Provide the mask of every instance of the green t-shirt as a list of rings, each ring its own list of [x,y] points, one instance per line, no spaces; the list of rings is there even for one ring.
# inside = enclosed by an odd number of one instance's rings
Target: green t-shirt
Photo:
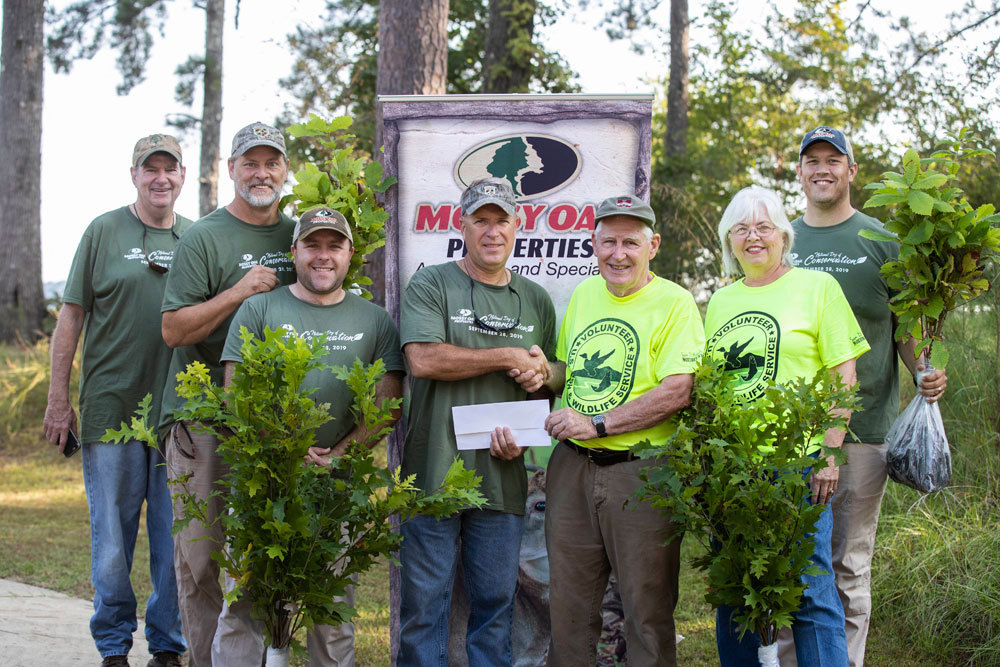
[[[297,299],[287,286],[250,297],[241,305],[230,326],[221,361],[242,362],[239,329],[243,325],[258,338],[263,339],[265,328],[292,331],[310,340],[322,334],[326,335],[324,363],[336,366],[351,366],[357,358],[367,365],[381,357],[388,371],[404,371],[397,329],[386,311],[378,306],[354,294],[347,293],[341,302],[333,305],[316,305]],[[354,397],[345,382],[336,378],[330,370],[316,369],[306,375],[303,389],[317,389],[310,397],[318,403],[328,402],[333,419],[316,431],[317,446],[333,447],[355,426],[355,417],[350,413]]]
[[[792,222],[795,235],[792,258],[797,266],[825,271],[831,274],[839,283],[872,351],[862,356],[857,363],[859,385],[860,409],[852,415],[848,441],[881,443],[899,412],[898,359],[893,338],[893,321],[888,301],[892,293],[879,271],[884,263],[898,258],[898,247],[895,243],[869,240],[858,236],[859,230],[870,229],[885,233],[880,221],[858,212],[843,222],[829,227],[810,227],[800,218]]]
[[[528,348],[537,344],[552,359],[556,328],[554,307],[544,288],[513,272],[509,286],[495,286],[473,281],[453,262],[423,268],[412,277],[403,296],[401,307],[401,337],[403,345],[414,342],[445,343],[467,348],[516,347]],[[483,479],[480,490],[486,496],[488,509],[523,515],[527,489],[523,456],[511,461],[504,461],[492,456],[488,449],[457,451],[451,407],[458,406],[524,400],[527,394],[504,372],[497,372],[457,381],[411,380],[407,431],[401,466],[403,475],[415,474],[417,487],[428,490],[438,487],[457,453],[467,468],[474,468]],[[473,325],[473,297],[476,316],[497,330],[514,325],[520,308],[520,322],[513,331],[497,333]]]
[[[264,265],[276,270],[279,282],[286,285],[295,282],[294,264],[289,257],[294,222],[282,212],[275,224],[264,226],[252,225],[239,220],[223,207],[202,218],[189,234],[178,244],[174,267],[169,273],[161,308],[165,312],[205,302],[233,286],[255,265]],[[200,343],[174,349],[163,394],[163,402],[159,426],[162,437],[173,421],[172,412],[184,404],[176,392],[176,375],[194,361],[199,361],[208,367],[214,383],[221,385],[223,381],[222,367],[220,359],[231,320],[230,315]]]
[[[767,286],[749,287],[741,280],[716,292],[709,301],[705,322],[708,354],[725,365],[726,370],[738,378],[734,388],[743,403],[753,402],[763,394],[765,381],[785,382],[798,378],[811,378],[822,368],[832,368],[867,351],[869,347],[838,284],[825,272],[794,268]]]
[[[160,400],[171,352],[161,338],[159,308],[168,276],[149,269],[143,247],[156,264],[171,268],[178,237],[194,223],[178,214],[173,230],[144,226],[126,206],[104,214],[95,219],[86,230],[77,249],[66,284],[62,302],[78,305],[86,312],[80,392],[80,440],[89,443],[98,442],[108,428],[118,429],[123,421],[128,421],[146,394],[152,394],[150,422],[155,424],[159,414]]]
[[[566,382],[562,396],[562,405],[588,416],[604,413],[617,406],[636,399],[657,386],[668,376],[693,373],[701,358],[704,347],[704,330],[699,312],[691,293],[674,283],[656,276],[638,291],[625,297],[617,297],[608,290],[604,278],[599,275],[585,279],[574,290],[560,329],[556,352],[557,358],[566,362]],[[583,446],[624,451],[645,438],[656,444],[664,442],[675,429],[673,421],[668,419],[652,427],[632,432],[576,442]]]

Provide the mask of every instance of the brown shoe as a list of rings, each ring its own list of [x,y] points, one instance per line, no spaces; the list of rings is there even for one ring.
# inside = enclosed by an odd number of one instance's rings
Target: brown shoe
[[[127,655],[114,655],[103,658],[101,667],[130,667],[127,657]]]
[[[147,667],[182,667],[181,656],[177,653],[166,651],[161,652],[155,652],[151,660],[147,663]]]

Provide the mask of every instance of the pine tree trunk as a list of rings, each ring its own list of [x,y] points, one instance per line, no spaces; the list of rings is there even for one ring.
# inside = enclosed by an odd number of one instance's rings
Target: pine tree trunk
[[[528,92],[531,67],[531,59],[534,54],[533,43],[534,18],[537,7],[537,0],[489,0],[489,12],[483,62],[483,93],[507,93]]]
[[[219,172],[220,150],[220,131],[222,116],[222,80],[224,16],[225,0],[207,0],[205,6],[206,16],[205,63],[203,87],[203,106],[201,128],[200,177],[199,186],[199,214],[203,217],[216,209]]]
[[[669,157],[686,155],[686,138],[688,126],[688,118],[689,96],[688,92],[689,78],[689,64],[688,60],[689,38],[688,0],[671,0],[670,37],[670,65],[668,95],[667,129],[665,139],[665,153]]]
[[[442,94],[446,92],[447,70],[447,34],[449,0],[423,0],[416,2],[409,0],[381,0],[379,6],[379,21],[376,93],[380,95]],[[370,289],[377,304],[385,305],[385,270],[384,249],[379,249],[368,257],[366,273],[374,282]],[[381,106],[376,102],[375,144],[373,154],[378,160],[381,156],[382,134],[382,121]]]
[[[0,341],[13,341],[20,335],[30,340],[40,336],[45,309],[41,275],[40,222],[41,131],[43,92],[44,52],[43,30],[44,0],[8,0],[3,3],[3,30],[0,57]]]

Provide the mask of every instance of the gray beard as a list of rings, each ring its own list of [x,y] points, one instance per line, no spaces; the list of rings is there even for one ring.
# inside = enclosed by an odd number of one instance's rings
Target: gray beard
[[[247,202],[252,208],[269,208],[278,198],[280,193],[272,187],[272,191],[270,195],[259,196],[252,193],[251,186],[243,185],[237,185],[236,189],[239,196]]]

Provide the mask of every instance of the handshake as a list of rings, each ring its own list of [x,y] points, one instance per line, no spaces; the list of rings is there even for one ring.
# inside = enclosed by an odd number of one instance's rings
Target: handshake
[[[513,378],[528,394],[539,391],[552,377],[552,369],[544,353],[538,345],[532,345],[530,349],[516,348],[508,348],[510,355],[509,368],[507,372],[508,376]]]

